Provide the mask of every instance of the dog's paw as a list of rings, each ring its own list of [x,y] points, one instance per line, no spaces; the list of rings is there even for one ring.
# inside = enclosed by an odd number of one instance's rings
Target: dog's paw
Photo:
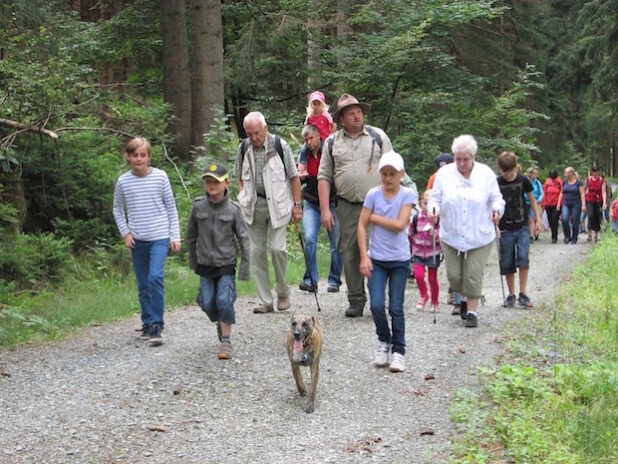
[[[307,396],[306,395],[306,390],[304,389],[299,389],[299,393],[301,397]]]
[[[314,403],[315,402],[308,400],[305,406],[305,412],[308,413],[312,413],[314,410]]]

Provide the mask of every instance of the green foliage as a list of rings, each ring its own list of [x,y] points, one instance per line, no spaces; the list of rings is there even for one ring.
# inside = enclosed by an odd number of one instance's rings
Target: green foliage
[[[517,462],[578,463],[609,463],[618,461],[618,315],[613,309],[618,307],[618,237],[607,235],[589,255],[587,263],[576,272],[572,282],[562,287],[556,303],[555,318],[549,322],[550,314],[539,314],[518,330],[517,343],[512,343],[509,358],[518,358],[517,363],[503,365],[495,369],[481,368],[481,377],[485,384],[485,395],[471,403],[469,394],[460,393],[452,404],[451,417],[467,431],[456,447],[458,457],[456,462],[493,462],[505,460]],[[546,355],[552,351],[555,357],[553,363]]]
[[[57,283],[61,282],[67,271],[71,258],[70,254],[71,240],[65,237],[56,238],[51,234],[40,234],[34,235],[19,234],[6,237],[6,246],[0,247],[0,288],[10,286],[17,289],[37,289],[45,286],[50,283]]]

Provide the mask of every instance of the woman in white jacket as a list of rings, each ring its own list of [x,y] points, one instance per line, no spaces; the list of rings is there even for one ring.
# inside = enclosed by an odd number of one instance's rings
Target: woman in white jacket
[[[462,302],[460,312],[461,318],[466,321],[466,327],[478,327],[477,315],[478,301],[481,296],[484,270],[496,233],[496,225],[504,211],[505,203],[500,192],[495,173],[485,164],[474,161],[478,146],[476,140],[470,135],[462,135],[454,139],[452,147],[455,162],[444,166],[438,171],[427,208],[431,222],[435,223],[440,216],[440,238],[446,264],[447,275],[451,289],[462,294]]]

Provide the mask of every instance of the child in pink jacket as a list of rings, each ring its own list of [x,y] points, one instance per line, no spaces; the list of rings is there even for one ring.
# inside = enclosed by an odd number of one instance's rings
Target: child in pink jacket
[[[420,294],[420,298],[416,306],[416,310],[423,310],[428,302],[429,297],[425,280],[425,268],[428,268],[428,277],[431,296],[431,304],[435,311],[439,311],[439,304],[438,300],[439,288],[437,274],[440,261],[441,249],[439,239],[439,223],[434,228],[428,220],[427,215],[427,203],[431,190],[426,190],[423,194],[420,203],[420,210],[415,218],[410,223],[408,231],[408,235],[411,247],[414,275]]]

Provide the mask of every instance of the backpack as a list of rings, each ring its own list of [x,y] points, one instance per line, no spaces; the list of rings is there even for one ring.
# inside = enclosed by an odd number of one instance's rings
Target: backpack
[[[369,166],[371,166],[373,158],[375,145],[377,144],[381,152],[382,150],[382,140],[378,133],[376,132],[374,128],[368,125],[363,126],[371,136],[373,140],[369,162]],[[334,134],[331,134],[327,140],[327,151],[329,155],[332,159],[332,151],[334,140]]]
[[[283,164],[286,179],[288,175],[286,165],[284,159],[284,155],[282,146],[281,141],[281,137],[278,135],[274,135],[275,148]],[[242,166],[244,161],[244,157],[249,144],[250,143],[248,138],[244,138],[241,143],[241,152],[240,150],[241,157],[240,162],[240,166]]]

